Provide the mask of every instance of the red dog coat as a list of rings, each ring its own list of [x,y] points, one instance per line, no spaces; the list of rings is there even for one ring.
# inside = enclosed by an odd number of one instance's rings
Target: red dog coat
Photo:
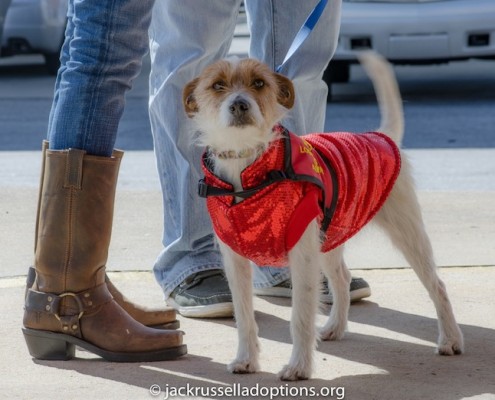
[[[369,222],[382,206],[391,191],[400,170],[400,154],[397,147],[390,138],[380,133],[353,134],[349,133],[311,134],[298,137],[278,125],[275,129],[281,138],[272,143],[268,149],[240,174],[244,191],[234,192],[231,184],[222,180],[213,174],[211,162],[206,151],[203,157],[203,170],[206,177],[199,183],[199,195],[207,198],[207,205],[215,231],[219,238],[239,254],[262,266],[288,266],[288,253],[301,237],[307,226],[314,218],[318,218],[324,237],[322,251],[327,252],[342,244]],[[234,196],[244,197],[242,202],[235,203]]]

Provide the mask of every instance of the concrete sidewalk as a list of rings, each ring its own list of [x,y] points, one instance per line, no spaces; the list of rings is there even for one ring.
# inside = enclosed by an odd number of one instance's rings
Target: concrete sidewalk
[[[220,398],[216,393],[231,385],[249,393],[243,398],[270,398],[268,391],[280,398],[308,398],[306,391],[327,394],[326,398],[367,399],[495,399],[495,306],[493,300],[495,289],[495,209],[494,150],[446,151],[408,151],[415,165],[425,219],[436,253],[441,275],[447,285],[457,318],[465,335],[466,354],[454,357],[434,356],[437,328],[433,306],[422,286],[401,257],[396,254],[381,233],[369,230],[348,245],[347,259],[354,275],[365,277],[372,287],[372,297],[351,307],[348,335],[340,342],[324,342],[319,345],[316,357],[316,371],[312,380],[291,384],[282,383],[276,379],[277,372],[287,362],[291,347],[289,328],[290,299],[256,298],[255,303],[262,348],[260,373],[253,375],[230,375],[225,366],[235,356],[236,332],[233,320],[196,320],[180,318],[190,353],[178,361],[143,364],[112,364],[93,358],[93,354],[78,352],[78,360],[63,362],[35,361],[29,356],[21,332],[25,273],[32,256],[39,164],[39,152],[0,153],[0,296],[3,311],[0,315],[1,358],[0,365],[0,398],[11,399],[163,399],[180,388],[182,394],[198,393],[191,398]],[[114,231],[108,266],[112,280],[129,297],[143,304],[161,306],[163,302],[161,293],[149,270],[161,247],[161,197],[151,152],[128,152],[124,158],[117,197]],[[444,164],[454,157],[471,165],[462,175],[456,174]],[[317,320],[321,324],[325,318],[323,312]],[[440,185],[446,180],[451,183],[447,188]]]

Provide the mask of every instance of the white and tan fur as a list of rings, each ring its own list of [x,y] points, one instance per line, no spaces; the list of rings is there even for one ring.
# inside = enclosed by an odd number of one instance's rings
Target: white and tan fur
[[[275,73],[257,60],[222,60],[206,68],[200,76],[189,83],[184,90],[184,106],[189,117],[193,118],[200,133],[199,143],[212,149],[216,174],[233,185],[236,190],[241,190],[240,174],[275,138],[271,129],[293,105],[295,93],[292,83],[285,77]],[[343,246],[327,253],[320,252],[321,237],[316,219],[308,227],[299,241],[289,254],[292,283],[292,310],[291,329],[293,347],[289,362],[278,374],[282,380],[310,379],[313,367],[313,354],[318,340],[337,340],[342,338],[346,329],[350,301],[349,288],[351,277],[343,258]],[[429,293],[437,311],[439,331],[437,353],[443,355],[460,354],[463,350],[463,336],[455,320],[445,287],[437,273],[430,242],[425,230],[407,159],[402,155],[402,170],[388,199],[373,221],[383,228],[394,244],[404,255]],[[237,356],[227,369],[235,373],[249,373],[259,370],[259,354],[258,329],[254,316],[252,297],[251,273],[248,260],[233,251],[218,239],[224,259],[225,270],[232,293],[239,339]],[[386,61],[373,52],[363,52],[359,58],[376,89],[382,121],[379,131],[388,134],[399,146],[402,139],[404,127],[401,99],[392,69]],[[318,330],[314,325],[319,303],[320,270],[328,277],[334,301],[327,323]]]

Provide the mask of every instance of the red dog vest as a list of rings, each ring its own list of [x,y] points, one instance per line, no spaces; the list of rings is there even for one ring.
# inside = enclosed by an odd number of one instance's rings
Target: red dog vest
[[[311,134],[299,137],[279,126],[274,128],[281,137],[240,174],[244,191],[234,192],[231,184],[222,180],[215,175],[207,151],[203,157],[203,170],[206,177],[199,183],[199,195],[207,198],[207,205],[216,235],[236,252],[261,266],[286,266],[288,262],[288,253],[298,241],[308,225],[314,218],[318,218],[324,238],[321,251],[326,252],[342,244],[369,222],[382,206],[391,191],[400,170],[400,152],[391,139],[380,133],[353,134],[349,133]],[[235,203],[234,196],[245,198],[242,202]]]

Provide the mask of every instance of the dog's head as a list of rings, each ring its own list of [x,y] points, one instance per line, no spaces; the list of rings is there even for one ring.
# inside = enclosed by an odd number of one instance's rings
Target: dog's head
[[[272,128],[294,104],[295,93],[293,85],[289,79],[272,71],[268,66],[254,59],[242,59],[234,58],[217,62],[206,68],[200,75],[185,86],[183,94],[183,102],[187,115],[194,119],[200,132],[199,142],[203,145],[209,146],[219,151],[231,150],[238,151],[263,145],[267,145],[273,139]]]

